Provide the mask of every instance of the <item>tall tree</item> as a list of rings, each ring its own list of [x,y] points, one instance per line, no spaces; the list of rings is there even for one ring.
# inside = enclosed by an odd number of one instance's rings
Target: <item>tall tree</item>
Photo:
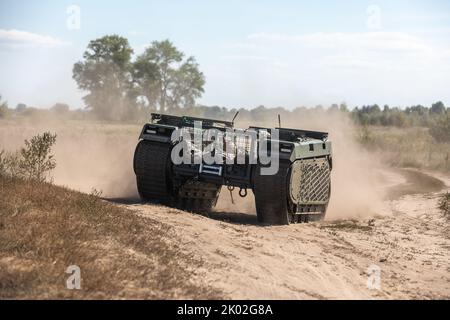
[[[129,95],[131,83],[131,56],[133,51],[129,44],[127,39],[116,35],[108,35],[90,42],[83,56],[84,60],[75,64],[73,70],[73,77],[76,81],[79,88],[89,92],[83,99],[87,105],[100,117],[106,119],[122,119],[127,113],[130,103],[130,99]]]
[[[189,57],[183,61],[184,54],[180,51],[168,40],[162,41],[154,41],[150,47],[146,49],[144,53],[138,57],[134,65],[134,81],[141,89],[142,94],[146,97],[150,105],[158,109],[162,112],[172,109],[182,107],[189,107],[194,105],[196,100],[204,92],[203,87],[205,82],[203,73],[199,71],[198,65],[193,57]]]
[[[199,71],[198,64],[193,57],[189,57],[174,74],[174,81],[171,86],[171,94],[168,98],[170,103],[170,108],[184,107],[186,108],[195,106],[195,100],[200,97],[204,91],[203,87],[205,83],[204,75]]]

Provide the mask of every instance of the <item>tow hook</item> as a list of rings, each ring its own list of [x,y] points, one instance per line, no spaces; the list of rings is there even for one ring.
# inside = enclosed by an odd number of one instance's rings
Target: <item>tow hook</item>
[[[243,198],[244,198],[246,197],[248,193],[246,188],[240,188],[239,192],[239,196]]]

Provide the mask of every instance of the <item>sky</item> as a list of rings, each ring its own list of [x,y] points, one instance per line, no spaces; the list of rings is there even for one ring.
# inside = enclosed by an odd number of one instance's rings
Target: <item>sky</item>
[[[60,0],[0,0],[0,95],[13,107],[19,103],[40,107],[49,107],[58,102],[68,103],[72,108],[84,108],[82,98],[86,93],[79,90],[72,76],[72,65],[81,59],[89,41],[111,33],[127,37],[137,56],[154,40],[170,39],[186,55],[195,57],[206,79],[205,92],[199,104],[252,108],[260,105],[292,108],[345,102],[351,107],[366,104],[401,106],[421,104],[427,106],[439,99],[450,107],[450,0],[408,1],[338,1],[250,0],[212,1],[202,0],[178,1]]]

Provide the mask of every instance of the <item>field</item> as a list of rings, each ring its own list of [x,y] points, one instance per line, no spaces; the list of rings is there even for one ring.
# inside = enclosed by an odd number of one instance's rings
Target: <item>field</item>
[[[450,142],[436,142],[430,134],[428,128],[420,127],[401,128],[385,127],[361,127],[359,134],[359,141],[363,144],[370,150],[375,152],[382,151],[384,162],[393,167],[408,167],[420,169],[427,169],[438,170],[444,172],[450,172]]]
[[[450,244],[448,218],[438,206],[443,194],[450,190],[448,163],[449,143],[434,144],[424,128],[393,129],[346,126],[347,122],[310,123],[311,129],[329,127],[334,144],[336,163],[332,178],[335,185],[327,219],[323,222],[285,226],[262,226],[257,223],[252,195],[242,200],[235,194],[235,204],[231,203],[228,191],[223,189],[216,210],[206,215],[200,215],[152,204],[143,204],[138,199],[132,167],[133,154],[141,125],[87,121],[34,121],[27,119],[8,119],[0,122],[0,149],[14,150],[23,145],[23,140],[45,131],[56,132],[58,141],[53,149],[57,165],[52,174],[52,184],[2,177],[0,181],[0,298],[134,298],[141,299],[170,298],[293,299],[374,298],[379,299],[450,298],[450,269],[448,264]],[[66,290],[66,269],[69,265],[79,265],[82,277],[81,290]],[[382,272],[380,288],[369,288],[367,284],[374,266]]]

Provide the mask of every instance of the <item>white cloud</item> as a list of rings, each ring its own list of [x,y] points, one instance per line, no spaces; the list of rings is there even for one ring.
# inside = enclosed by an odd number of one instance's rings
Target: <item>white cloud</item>
[[[48,35],[44,35],[23,31],[12,29],[10,30],[0,29],[0,46],[13,47],[11,48],[32,47],[40,47],[49,48],[65,46],[71,44],[68,42],[66,42]]]
[[[262,33],[252,34],[247,37],[251,40],[262,41],[282,42],[290,44],[295,44],[313,48],[331,49],[348,48],[356,48],[369,50],[386,51],[427,51],[431,48],[419,38],[405,33],[395,32],[364,32],[362,33],[317,33],[302,35],[292,35],[280,34]]]

